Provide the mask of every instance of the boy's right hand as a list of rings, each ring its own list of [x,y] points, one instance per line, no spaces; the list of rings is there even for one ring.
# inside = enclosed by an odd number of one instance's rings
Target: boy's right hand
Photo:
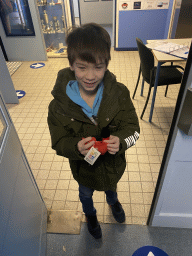
[[[94,140],[90,142],[88,141],[92,140],[92,137],[89,137],[85,138],[78,142],[77,147],[79,151],[82,155],[86,156],[86,155],[88,152],[91,146],[92,147],[95,143],[95,142]]]

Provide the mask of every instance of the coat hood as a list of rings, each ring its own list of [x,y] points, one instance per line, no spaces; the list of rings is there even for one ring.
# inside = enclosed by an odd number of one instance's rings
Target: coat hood
[[[70,100],[66,93],[66,89],[68,82],[72,80],[76,80],[75,73],[70,68],[66,68],[64,69],[59,71],[55,86],[54,87],[51,93],[56,100],[61,104],[63,104],[66,100]],[[105,73],[103,80],[104,84],[104,94],[109,94],[111,90],[113,83],[116,83],[116,79],[115,75],[108,70]],[[60,75],[61,73],[62,75],[62,76]]]

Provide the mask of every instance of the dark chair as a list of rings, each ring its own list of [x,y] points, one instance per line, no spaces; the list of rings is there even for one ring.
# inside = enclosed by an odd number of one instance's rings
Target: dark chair
[[[150,95],[151,91],[151,88],[154,87],[155,80],[157,67],[154,66],[154,57],[152,51],[144,45],[142,41],[138,38],[136,38],[140,59],[140,68],[138,78],[134,92],[132,98],[134,99],[135,95],[139,82],[141,73],[142,73],[143,79],[141,93],[141,97],[143,94],[144,82],[147,82],[149,85],[149,89],[146,101],[140,118],[142,119],[149,100]],[[170,64],[172,65],[166,66],[161,66],[158,81],[158,86],[166,85],[165,96],[166,98],[168,87],[171,84],[176,84],[181,83],[182,77],[183,75],[177,68],[184,70],[184,68],[178,65],[173,65],[173,63]]]

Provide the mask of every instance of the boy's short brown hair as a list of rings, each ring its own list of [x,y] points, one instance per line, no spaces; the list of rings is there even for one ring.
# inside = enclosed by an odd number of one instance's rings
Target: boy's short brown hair
[[[97,24],[93,23],[90,23],[83,25],[80,27],[72,28],[72,29],[69,33],[66,39],[68,58],[70,65],[72,66],[75,60],[78,58],[84,61],[95,63],[97,62],[97,60],[103,61],[104,59],[107,68],[110,59],[111,59],[110,53],[111,45],[111,41],[110,37],[108,33],[104,28]]]

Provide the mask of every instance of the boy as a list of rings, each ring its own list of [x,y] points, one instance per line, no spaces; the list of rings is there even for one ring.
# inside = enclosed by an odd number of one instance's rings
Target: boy
[[[125,213],[118,199],[116,190],[118,182],[122,176],[126,167],[125,150],[134,145],[139,136],[139,124],[135,109],[130,98],[128,89],[122,84],[117,82],[115,77],[107,68],[110,58],[110,52],[111,44],[110,37],[107,31],[97,24],[91,23],[74,29],[69,33],[66,40],[68,57],[70,68],[66,68],[59,71],[55,86],[52,92],[54,99],[49,105],[48,122],[52,143],[52,147],[58,155],[68,158],[74,179],[79,183],[79,195],[86,218],[89,232],[96,239],[101,238],[102,234],[101,229],[96,216],[96,210],[93,205],[92,197],[94,190],[101,191],[105,191],[107,203],[111,206],[112,213],[117,222],[123,223],[125,220]],[[96,142],[91,140],[93,137],[107,145],[107,152],[99,156],[93,165],[86,161],[85,157],[89,151],[90,147],[94,146]]]

